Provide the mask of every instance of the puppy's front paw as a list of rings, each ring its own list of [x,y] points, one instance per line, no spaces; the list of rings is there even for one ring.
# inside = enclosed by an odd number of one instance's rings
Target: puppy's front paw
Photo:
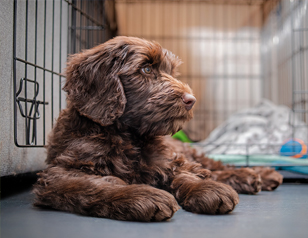
[[[185,210],[190,211],[195,213],[206,214],[223,214],[230,213],[235,207],[238,204],[239,200],[238,194],[228,185],[217,182],[210,180],[203,180],[193,185],[190,190],[185,196],[183,201],[181,204]]]
[[[262,190],[265,191],[272,191],[276,189],[283,181],[283,177],[279,172],[275,171],[275,169],[267,167],[253,167],[254,171],[260,175],[262,180]]]
[[[241,169],[236,169],[212,172],[212,178],[216,181],[218,181],[229,185],[239,193],[244,194],[255,194],[261,191],[262,183],[261,176],[253,170],[249,168],[239,168]]]
[[[114,201],[112,201],[113,205],[113,212],[111,216],[113,218],[122,220],[143,221],[164,221],[170,219],[179,208],[180,208],[176,200],[173,195],[163,190],[144,185],[132,185],[130,186],[123,187],[123,191],[119,195],[115,195]]]
[[[147,208],[149,212],[150,221],[164,221],[170,219],[179,208],[180,208],[175,198],[169,193],[165,191],[161,190],[157,193],[157,194],[149,199],[149,203]],[[155,210],[151,209],[155,207]]]

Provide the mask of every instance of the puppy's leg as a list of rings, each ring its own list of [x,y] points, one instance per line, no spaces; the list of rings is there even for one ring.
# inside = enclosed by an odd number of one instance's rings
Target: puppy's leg
[[[230,165],[225,165],[220,161],[216,161],[205,156],[201,153],[199,153],[194,147],[189,150],[191,156],[192,156],[193,160],[199,162],[203,167],[212,171],[212,179],[216,181],[224,183],[229,185],[239,193],[246,194],[255,194],[261,191],[261,186],[262,182],[261,178],[254,170],[247,168],[235,169],[235,167]]]
[[[261,176],[258,174],[253,170],[249,168],[242,168],[238,169],[234,169],[219,171],[213,171],[212,174],[212,179],[229,185],[237,192],[243,194],[255,194],[261,191],[262,183]]]
[[[36,206],[45,206],[60,210],[72,212],[87,215],[122,220],[155,221],[161,221],[166,220],[172,217],[179,207],[174,197],[168,192],[145,185],[128,185],[122,180],[116,177],[110,176],[103,177],[94,175],[88,175],[79,171],[75,172],[69,171],[59,167],[52,167],[40,173],[40,177],[33,191],[36,195]]]
[[[171,185],[171,189],[173,190],[173,193],[181,206],[186,210],[196,213],[207,214],[225,214],[231,212],[239,202],[239,198],[237,193],[228,185],[214,181],[210,179],[202,179],[192,174],[187,173],[183,173],[176,176],[173,181]]]
[[[253,167],[252,169],[261,176],[262,182],[262,190],[265,191],[272,191],[276,189],[283,181],[283,177],[279,172],[275,171],[275,169],[268,167]]]
[[[225,165],[220,161],[216,161],[207,157],[198,147],[192,147],[186,143],[183,143],[170,137],[166,137],[165,140],[165,144],[167,144],[172,150],[178,154],[181,154],[190,161],[196,162],[200,163],[203,167],[204,168],[212,171],[229,169],[234,167],[229,165]]]

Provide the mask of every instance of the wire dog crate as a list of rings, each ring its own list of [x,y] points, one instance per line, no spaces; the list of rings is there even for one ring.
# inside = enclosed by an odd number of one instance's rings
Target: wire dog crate
[[[194,111],[194,119],[188,123],[184,129],[192,140],[201,142],[194,144],[201,146],[206,152],[219,148],[219,155],[231,151],[235,154],[242,154],[249,166],[251,155],[259,154],[258,150],[266,148],[268,156],[277,154],[282,144],[274,133],[265,141],[260,134],[242,144],[231,136],[229,140],[211,140],[214,128],[216,135],[228,129],[229,118],[237,120],[245,108],[253,108],[248,113],[256,112],[255,105],[267,99],[262,105],[286,105],[279,113],[288,115],[284,121],[290,129],[290,137],[296,137],[300,131],[304,135],[300,138],[307,144],[308,136],[308,0],[130,0],[99,1],[95,0],[54,0],[50,1],[28,0],[23,1],[15,0],[14,48],[15,122],[15,145],[25,147],[37,147],[46,145],[46,132],[50,131],[53,125],[53,121],[65,104],[64,96],[61,89],[64,78],[61,74],[64,67],[67,55],[103,42],[116,34],[140,37],[156,41],[180,57],[184,62],[180,69],[181,75],[179,79],[189,84],[193,90],[197,100]],[[239,120],[237,127],[242,126]],[[276,124],[282,123],[278,120]]]
[[[65,96],[62,90],[64,77],[62,72],[65,67],[68,54],[72,54],[80,51],[83,49],[90,48],[111,38],[116,32],[116,25],[114,22],[114,5],[113,1],[85,0],[14,0],[14,63],[13,67],[14,87],[14,137],[15,145],[19,147],[41,147],[46,145],[46,136],[53,126],[54,120],[65,105]]]

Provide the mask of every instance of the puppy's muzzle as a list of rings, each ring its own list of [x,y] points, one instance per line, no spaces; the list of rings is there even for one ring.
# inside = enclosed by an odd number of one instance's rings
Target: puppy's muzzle
[[[187,111],[191,110],[194,105],[196,101],[196,99],[193,95],[186,93],[184,93],[182,97],[182,100],[184,104]]]

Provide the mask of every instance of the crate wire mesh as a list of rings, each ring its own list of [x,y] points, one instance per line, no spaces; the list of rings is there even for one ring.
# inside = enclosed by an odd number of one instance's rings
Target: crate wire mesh
[[[289,123],[292,127],[292,138],[297,138],[299,133],[302,131],[306,134],[302,137],[307,145],[308,139],[308,67],[308,1],[280,1],[273,12],[269,16],[262,30],[261,35],[262,42],[261,53],[264,79],[263,88],[264,97],[278,104],[284,104],[293,110],[289,117]],[[281,144],[276,147],[280,148]]]
[[[65,67],[68,54],[72,54],[80,51],[83,49],[90,48],[111,38],[116,33],[116,25],[114,22],[114,5],[111,1],[87,0],[14,0],[14,47],[13,51],[14,57],[13,73],[14,81],[14,141],[16,146],[21,147],[41,147],[46,145],[46,139],[48,132],[52,129],[54,122],[62,108],[65,108],[65,96],[62,90],[63,82],[65,78],[61,73]],[[107,8],[110,16],[106,16],[106,12],[105,8]]]

